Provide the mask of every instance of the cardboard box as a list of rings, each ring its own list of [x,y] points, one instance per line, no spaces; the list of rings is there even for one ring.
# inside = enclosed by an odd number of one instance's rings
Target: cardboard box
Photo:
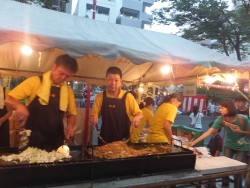
[[[20,123],[19,122],[15,120],[15,128],[13,129],[19,130],[20,128]]]
[[[16,139],[16,131],[14,130],[10,130],[10,147],[15,147]]]
[[[18,147],[20,139],[19,131],[20,132],[19,130],[16,130],[15,143],[15,147]]]
[[[9,118],[9,120],[15,120],[15,114],[13,112],[12,114]]]
[[[10,130],[16,129],[15,128],[15,120],[11,119],[9,119],[9,126]]]

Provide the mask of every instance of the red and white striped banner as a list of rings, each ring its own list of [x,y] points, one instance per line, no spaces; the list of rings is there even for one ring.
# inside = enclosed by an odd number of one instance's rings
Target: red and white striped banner
[[[183,97],[182,109],[183,111],[188,112],[192,112],[193,108],[193,106],[197,106],[199,107],[199,111],[202,112],[204,111],[202,110],[206,110],[206,96],[202,95],[190,96],[183,96],[181,93],[182,99]]]

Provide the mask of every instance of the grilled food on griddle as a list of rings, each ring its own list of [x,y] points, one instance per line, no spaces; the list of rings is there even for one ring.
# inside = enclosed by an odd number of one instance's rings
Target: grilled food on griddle
[[[161,148],[161,152],[154,147],[146,147],[139,149],[134,149],[130,147],[124,142],[120,141],[116,141],[102,146],[95,147],[93,151],[95,157],[109,159],[124,158],[142,156],[155,154],[159,154],[168,153],[172,152],[172,147],[170,146],[160,146]],[[93,152],[91,151],[93,150],[89,149],[89,153]]]

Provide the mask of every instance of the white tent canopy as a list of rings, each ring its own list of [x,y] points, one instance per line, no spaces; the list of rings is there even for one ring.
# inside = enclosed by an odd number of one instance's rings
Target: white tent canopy
[[[0,0],[0,69],[3,76],[30,76],[40,74],[50,69],[52,64],[57,56],[66,53],[77,59],[80,69],[72,79],[99,85],[103,84],[106,70],[111,66],[116,66],[120,67],[123,73],[123,80],[127,83],[135,83],[139,81],[162,85],[160,84],[168,85],[172,83],[176,84],[189,81],[198,81],[208,74],[226,72],[233,68],[237,69],[238,61],[202,46],[174,35],[166,34],[109,23],[71,15],[42,8],[8,0]],[[34,50],[31,56],[24,56],[20,50],[24,43]],[[172,72],[166,76],[159,73],[160,68],[166,64],[171,66]],[[238,67],[242,74],[245,70],[245,68]],[[243,73],[243,77],[249,76]]]

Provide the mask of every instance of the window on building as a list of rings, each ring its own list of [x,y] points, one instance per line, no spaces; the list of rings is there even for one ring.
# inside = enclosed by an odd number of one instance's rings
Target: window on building
[[[97,6],[96,7],[96,13],[98,14],[102,14],[109,15],[109,13],[110,9],[105,7]],[[93,5],[91,4],[87,4],[86,6],[87,12],[92,12],[93,10]]]
[[[91,4],[86,4],[87,13],[88,12],[93,10],[93,5]]]
[[[139,16],[139,12],[137,11],[125,8],[122,8],[120,11],[121,15],[120,13],[121,16],[133,19],[138,19],[139,18],[138,14]]]
[[[102,7],[98,6],[97,8],[97,12],[98,14],[102,14],[109,15],[109,10],[111,9],[104,7]]]

